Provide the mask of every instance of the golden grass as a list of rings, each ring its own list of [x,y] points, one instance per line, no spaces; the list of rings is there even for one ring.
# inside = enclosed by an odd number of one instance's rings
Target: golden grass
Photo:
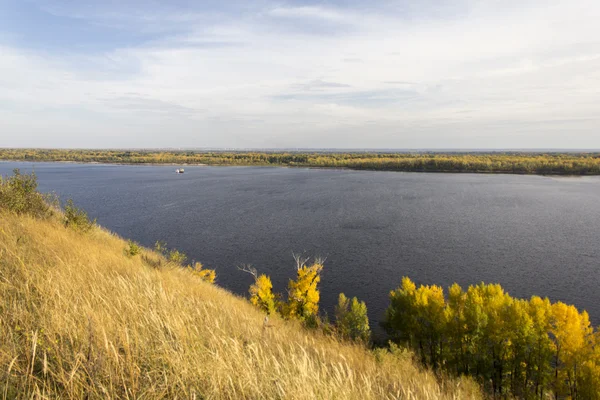
[[[45,221],[0,212],[0,398],[139,398],[254,399],[461,399],[481,397],[477,385],[468,379],[439,381],[432,373],[422,370],[410,359],[385,354],[378,356],[361,346],[343,343],[319,333],[305,330],[297,324],[272,317],[267,328],[263,328],[264,315],[245,300],[213,285],[203,282],[184,269],[166,266],[152,267],[161,261],[161,256],[145,248],[139,256],[129,257],[124,254],[127,242],[98,227],[85,235],[65,228],[53,219]]]

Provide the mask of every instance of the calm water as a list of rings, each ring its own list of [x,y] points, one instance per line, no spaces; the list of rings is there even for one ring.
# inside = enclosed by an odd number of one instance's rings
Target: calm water
[[[186,174],[176,176],[171,166],[132,166],[35,163],[42,191],[54,191],[63,199],[72,198],[103,226],[150,247],[161,239],[218,272],[218,284],[245,295],[252,277],[237,270],[238,265],[248,263],[272,277],[275,289],[284,293],[287,281],[294,273],[292,251],[327,257],[322,282],[322,307],[331,314],[339,292],[366,300],[372,324],[378,323],[388,303],[388,292],[399,285],[402,276],[407,275],[418,283],[450,285],[453,281],[465,285],[481,282],[498,282],[512,295],[526,297],[536,294],[567,302],[588,310],[595,324],[600,323],[598,284],[600,280],[600,177],[562,178],[531,176],[457,174],[432,174],[303,169],[236,167],[186,167]],[[32,163],[0,162],[0,174],[8,174],[15,166],[30,172]]]

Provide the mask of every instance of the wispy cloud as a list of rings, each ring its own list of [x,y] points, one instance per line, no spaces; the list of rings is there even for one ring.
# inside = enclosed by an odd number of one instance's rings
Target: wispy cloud
[[[290,18],[316,19],[320,19],[328,21],[341,22],[347,23],[355,20],[355,18],[351,17],[348,13],[340,12],[336,10],[317,6],[302,6],[298,7],[277,7],[268,11],[268,15],[275,17]]]

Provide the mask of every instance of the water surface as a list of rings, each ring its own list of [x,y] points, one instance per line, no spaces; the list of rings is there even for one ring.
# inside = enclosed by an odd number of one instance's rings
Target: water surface
[[[245,294],[253,279],[236,268],[242,264],[253,264],[260,272],[271,275],[276,290],[284,292],[289,278],[294,275],[293,252],[326,257],[322,281],[322,306],[331,315],[339,292],[366,300],[372,325],[380,321],[388,302],[388,294],[406,274],[417,283],[449,285],[455,281],[464,286],[484,281],[500,283],[512,296],[527,297],[535,294],[567,302],[589,311],[594,323],[600,323],[600,304],[597,289],[600,279],[600,177],[560,178],[540,176],[414,173],[256,167],[186,167],[185,174],[174,174],[175,167],[1,162],[0,174],[7,174],[16,167],[29,172],[34,166],[42,191],[54,191],[63,199],[72,198],[102,225],[123,236],[151,247],[157,240],[162,240],[217,271],[219,284],[239,294]]]

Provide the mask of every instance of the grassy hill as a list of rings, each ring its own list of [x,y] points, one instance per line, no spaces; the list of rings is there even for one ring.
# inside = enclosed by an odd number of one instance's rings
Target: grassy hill
[[[81,398],[314,399],[464,399],[481,397],[478,386],[468,379],[439,378],[418,366],[407,352],[372,351],[361,345],[346,343],[275,316],[264,326],[265,315],[247,301],[217,286],[204,282],[188,270],[170,265],[161,255],[145,248],[136,257],[125,254],[127,242],[96,225],[86,233],[63,226],[60,215],[42,219],[6,212],[0,206],[0,398]]]

